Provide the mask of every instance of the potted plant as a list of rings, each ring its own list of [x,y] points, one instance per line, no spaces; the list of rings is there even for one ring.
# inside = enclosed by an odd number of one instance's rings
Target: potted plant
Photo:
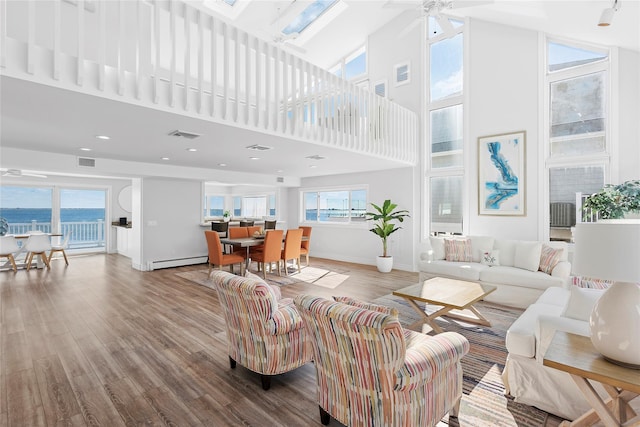
[[[640,180],[631,180],[623,183],[615,185],[611,184],[606,185],[603,189],[587,197],[583,205],[583,217],[587,217],[590,211],[596,212],[599,219],[623,219],[627,213],[640,213]]]
[[[223,221],[228,222],[230,221],[231,215],[229,210],[225,210],[223,213]]]
[[[393,257],[387,254],[387,238],[393,233],[403,227],[396,226],[396,222],[403,222],[405,217],[409,217],[408,210],[396,210],[397,206],[388,199],[380,206],[370,202],[370,205],[374,208],[375,212],[366,212],[365,217],[369,220],[374,221],[374,227],[369,230],[382,239],[383,251],[382,256],[378,256],[376,264],[380,272],[387,272],[391,271],[393,264]]]

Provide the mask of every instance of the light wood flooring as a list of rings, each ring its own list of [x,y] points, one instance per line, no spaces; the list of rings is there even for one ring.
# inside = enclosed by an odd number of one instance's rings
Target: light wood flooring
[[[89,425],[116,426],[120,425],[293,426],[321,426],[316,400],[314,367],[309,364],[290,373],[274,377],[269,391],[262,391],[259,376],[238,365],[234,371],[229,368],[223,320],[215,291],[178,277],[175,273],[203,269],[205,265],[141,272],[131,269],[130,260],[121,256],[100,254],[71,257],[67,268],[62,260],[53,260],[51,270],[0,271],[0,426]],[[347,271],[348,279],[334,290],[299,282],[282,287],[283,296],[291,297],[301,292],[323,296],[344,295],[370,300],[417,281],[417,273],[395,271],[381,276],[374,267],[330,261],[337,268]],[[331,425],[340,425],[333,419]]]

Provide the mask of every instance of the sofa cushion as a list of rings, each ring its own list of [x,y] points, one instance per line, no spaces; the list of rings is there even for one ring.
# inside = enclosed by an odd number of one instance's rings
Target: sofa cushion
[[[570,296],[566,305],[563,311],[562,316],[578,320],[589,321],[590,316],[596,303],[604,291],[597,289],[580,288],[575,286],[570,286]]]
[[[543,290],[549,287],[554,286],[562,287],[564,284],[564,279],[550,276],[544,273],[538,271],[534,272],[514,267],[492,266],[480,271],[480,280],[489,284],[504,284],[514,286],[519,286]]]
[[[547,274],[551,274],[556,265],[560,262],[564,249],[555,249],[545,244],[542,245],[540,260],[539,263],[539,270]]]
[[[536,303],[542,304],[546,304],[555,305],[563,308],[564,309],[568,301],[570,294],[569,289],[554,286],[547,289],[543,293],[538,299]]]
[[[419,264],[420,271],[433,275],[440,275],[464,280],[475,281],[479,280],[480,272],[489,268],[489,267],[476,263],[452,262],[440,260],[430,262],[422,261]]]
[[[518,242],[517,240],[512,240],[496,239],[494,243],[494,249],[500,250],[501,262],[501,266],[514,266],[515,249]]]
[[[472,260],[475,262],[481,262],[484,253],[489,252],[493,249],[494,243],[495,238],[488,236],[469,236],[469,240],[471,240],[471,250]]]
[[[430,240],[432,252],[432,260],[445,260],[445,255],[444,238],[442,237],[430,236]]]
[[[538,242],[530,242],[520,241],[516,245],[514,260],[513,266],[519,268],[534,272],[539,270],[542,244]]]
[[[505,344],[509,354],[514,354],[530,358],[535,357],[536,351],[536,346],[535,333],[537,325],[537,320],[540,315],[560,316],[563,307],[557,305],[534,303],[527,308],[524,312],[509,328],[506,335]]]
[[[444,239],[445,253],[445,260],[452,262],[472,262],[471,247],[471,241],[468,239]]]

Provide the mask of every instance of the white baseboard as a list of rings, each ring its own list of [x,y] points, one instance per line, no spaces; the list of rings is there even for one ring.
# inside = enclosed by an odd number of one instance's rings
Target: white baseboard
[[[202,264],[207,262],[207,256],[198,256],[196,257],[192,257],[176,259],[166,260],[162,260],[152,261],[148,262],[148,271],[156,270],[159,269],[176,267],[189,265]]]

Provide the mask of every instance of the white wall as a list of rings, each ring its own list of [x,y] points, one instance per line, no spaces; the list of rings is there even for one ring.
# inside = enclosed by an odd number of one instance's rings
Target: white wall
[[[540,211],[538,178],[544,166],[539,157],[541,139],[539,135],[538,99],[539,95],[538,80],[540,73],[537,32],[482,21],[470,20],[467,35],[469,45],[468,60],[465,64],[466,82],[465,90],[469,100],[465,113],[468,125],[466,136],[466,180],[468,191],[468,233],[507,238],[535,240],[540,236],[538,228]],[[478,192],[477,137],[526,130],[526,180],[525,185],[526,215],[517,217],[478,216]]]
[[[403,228],[391,235],[388,241],[388,248],[394,258],[394,269],[413,271],[414,243],[414,218],[420,214],[412,210],[414,201],[413,168],[402,168],[388,171],[339,175],[304,179],[300,189],[289,189],[289,227],[297,227],[304,224],[299,221],[302,212],[301,201],[301,191],[338,188],[349,186],[366,186],[368,190],[368,201],[381,205],[386,198],[397,204],[399,209],[408,209],[412,216],[399,225]],[[373,265],[377,256],[382,255],[382,243],[379,237],[369,231],[370,223],[350,225],[307,223],[313,227],[310,250],[310,256]]]
[[[619,56],[618,77],[614,84],[618,84],[618,102],[613,119],[618,120],[619,132],[617,138],[619,153],[619,166],[617,180],[614,174],[614,181],[618,183],[634,179],[640,179],[640,53],[621,49],[617,52]]]
[[[142,179],[142,248],[140,263],[141,268],[147,270],[151,262],[203,256],[207,257],[207,248],[204,233],[205,228],[200,226],[201,214],[202,183],[198,181],[155,178]]]

